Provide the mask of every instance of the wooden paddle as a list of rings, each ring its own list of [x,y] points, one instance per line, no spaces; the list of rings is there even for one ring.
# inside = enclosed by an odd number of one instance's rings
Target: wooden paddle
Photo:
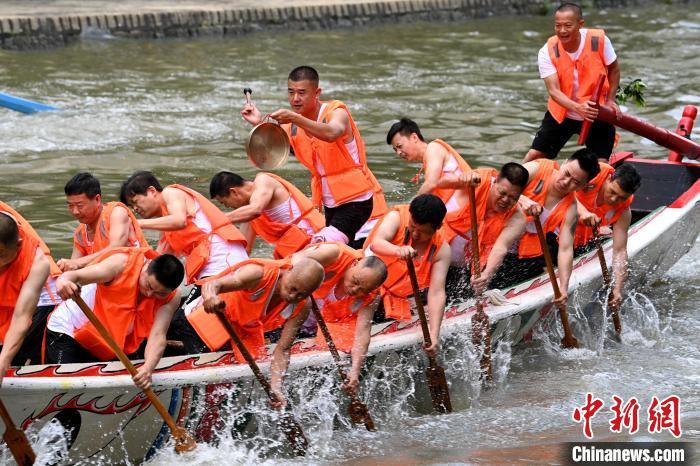
[[[613,303],[613,297],[612,280],[607,265],[602,246],[602,241],[599,235],[598,227],[594,227],[594,240],[596,244],[597,252],[601,268],[605,287],[608,289],[608,307],[611,312],[615,331],[618,337],[620,336],[622,330],[621,327],[621,322],[619,314],[619,309],[617,305]]]
[[[171,430],[171,434],[175,440],[175,452],[180,453],[194,450],[197,445],[195,441],[190,435],[188,431],[183,428],[178,426],[160,400],[150,387],[142,391],[143,392]],[[124,352],[114,340],[108,331],[89,307],[84,301],[80,295],[76,295],[73,299],[78,305],[89,320],[98,331],[102,337],[132,376],[136,376],[137,370]]]
[[[343,383],[347,383],[347,377],[342,367],[340,356],[320,310],[314,298],[310,296],[311,302],[312,310],[325,339],[329,349],[335,361],[340,378]],[[364,424],[368,431],[376,431],[375,427],[367,407],[355,393],[350,396],[351,401],[348,407],[348,413],[353,424]]]
[[[555,299],[559,298],[561,294],[556,276],[553,269],[553,265],[549,250],[540,220],[538,215],[533,218],[541,246],[550,280],[553,290]],[[568,317],[568,313],[565,305],[558,304],[557,306],[559,310],[560,316],[564,330],[564,337],[561,343],[564,348],[577,348],[578,344],[577,340],[573,335],[569,325]]]
[[[590,100],[596,102],[596,107],[599,108],[599,100],[602,89],[605,79],[605,74],[601,73],[598,80],[595,88]],[[581,130],[579,134],[578,145],[584,145],[588,135],[592,122],[588,120],[584,120],[582,124]]]
[[[429,365],[426,371],[426,375],[434,409],[439,413],[447,413],[452,412],[451,402],[444,369],[438,363],[434,356],[428,356]],[[421,297],[413,259],[409,257],[406,260],[408,272],[412,286],[414,296],[423,334],[425,345],[429,347],[432,343],[427,320]],[[403,244],[408,244],[410,233],[407,228]]]
[[[491,358],[491,346],[490,321],[488,316],[483,309],[483,301],[481,296],[477,294],[476,299],[477,310],[472,319],[472,342],[476,348],[483,347],[483,354],[480,363],[482,377],[486,377],[489,382],[493,381]],[[475,278],[479,278],[481,273],[480,264],[478,225],[476,206],[475,188],[470,184],[467,189],[469,197],[472,238],[471,237],[472,253],[472,270]]]
[[[255,360],[244,344],[227,318],[222,313],[216,312],[217,317],[244,358],[255,376],[271,401],[279,401],[277,396],[272,392],[271,385],[264,376],[261,371]],[[279,427],[287,438],[297,456],[304,456],[308,447],[308,441],[301,427],[295,419],[289,409],[285,409],[280,415]]]
[[[19,466],[30,466],[34,464],[36,456],[23,430],[17,428],[14,423],[3,401],[0,399],[0,416],[4,421],[6,428],[3,435],[3,439],[9,448],[15,460]]]

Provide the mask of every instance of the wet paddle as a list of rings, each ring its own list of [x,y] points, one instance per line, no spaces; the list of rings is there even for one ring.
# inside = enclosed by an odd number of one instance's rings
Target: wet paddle
[[[533,219],[536,227],[538,236],[543,253],[547,269],[554,294],[555,299],[559,298],[561,294],[556,276],[553,269],[553,265],[550,253],[539,217],[535,216]],[[564,348],[577,348],[578,344],[577,339],[573,336],[568,319],[568,313],[565,305],[557,305],[564,330],[564,337],[561,343]]]
[[[483,355],[480,362],[482,377],[483,379],[484,375],[489,382],[493,380],[491,358],[491,348],[490,321],[488,316],[483,309],[483,301],[481,295],[476,295],[476,302],[477,310],[472,319],[472,342],[475,347],[483,347]],[[472,238],[471,242],[472,248],[472,271],[475,278],[479,278],[481,273],[480,264],[478,225],[476,206],[475,188],[470,184],[467,189],[469,197]]]
[[[596,102],[596,107],[599,108],[599,100],[602,89],[605,79],[605,75],[601,73],[598,80],[595,88],[590,100]],[[584,145],[588,135],[592,122],[588,120],[584,120],[582,124],[581,130],[579,134],[578,145]]]
[[[311,297],[311,302],[312,310],[325,339],[329,349],[335,361],[340,378],[343,383],[347,383],[347,377],[342,367],[340,356],[320,310],[315,299]],[[348,407],[348,413],[353,424],[364,424],[368,431],[374,431],[376,430],[372,419],[367,407],[355,393],[350,396],[351,401]]]
[[[602,241],[599,235],[598,227],[594,227],[594,240],[596,244],[597,253],[601,267],[605,288],[606,287],[608,291],[608,308],[610,309],[612,316],[614,328],[617,336],[619,337],[621,333],[621,322],[619,314],[619,309],[617,305],[613,304],[613,299],[612,280],[607,265],[602,246]]]
[[[426,371],[426,375],[434,409],[439,413],[447,413],[452,412],[451,402],[444,369],[438,363],[434,356],[428,356],[429,365]],[[427,320],[421,297],[413,259],[409,257],[406,261],[408,272],[412,286],[414,296],[423,334],[425,345],[429,347],[432,343]],[[410,233],[407,228],[404,243],[407,245]]]
[[[196,442],[184,428],[178,426],[160,400],[150,387],[142,391],[143,392],[171,430],[171,434],[175,440],[175,452],[180,453],[194,450],[197,446]],[[83,299],[79,295],[73,298],[78,305],[89,320],[98,331],[102,337],[132,376],[136,375],[137,371],[133,364],[112,337],[109,332],[100,321]]]
[[[270,400],[274,401],[278,401],[277,397],[272,391],[271,386],[267,379],[265,378],[255,360],[244,344],[227,318],[222,314],[217,312],[217,316],[232,340],[246,361],[256,378],[263,388]],[[300,425],[294,418],[289,409],[285,409],[280,415],[279,427],[287,438],[297,456],[304,456],[308,447],[308,441]]]
[[[3,439],[10,450],[15,460],[19,466],[30,466],[34,464],[36,456],[23,430],[17,428],[14,423],[3,401],[0,399],[0,416],[4,422],[6,427],[5,431],[3,435]]]

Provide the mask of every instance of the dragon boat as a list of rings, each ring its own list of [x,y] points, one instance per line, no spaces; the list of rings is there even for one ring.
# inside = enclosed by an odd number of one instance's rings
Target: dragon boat
[[[41,365],[12,368],[5,378],[0,393],[18,427],[37,433],[55,419],[69,429],[67,462],[94,461],[112,464],[147,459],[168,442],[169,430],[148,400],[135,386],[120,361],[81,364]],[[635,166],[644,180],[632,204],[633,221],[629,233],[628,250],[630,271],[627,289],[643,286],[657,280],[692,248],[700,231],[700,164],[696,160],[700,146],[692,142],[691,151],[683,152],[691,158],[682,159],[677,152],[671,152],[668,160],[645,159],[628,152],[613,154],[612,165],[624,162]],[[248,366],[237,363],[231,351],[206,354],[162,358],[153,376],[154,389],[177,423],[192,432],[199,442],[213,440],[225,416],[246,411],[254,401],[264,397]],[[502,291],[507,301],[485,308],[491,323],[492,345],[528,343],[540,321],[556,322],[551,285],[547,273]],[[411,322],[390,321],[373,325],[362,395],[370,403],[373,396],[387,396],[372,389],[374,379],[385,377],[386,362],[406,351],[416,353],[422,341],[421,325],[415,317]],[[597,253],[593,250],[576,258],[570,283],[569,307],[582,309],[592,302],[601,301],[603,280]],[[331,354],[315,344],[315,339],[300,339],[293,346],[288,377],[293,404],[295,372],[332,370]],[[443,324],[443,346],[448,349],[451,337],[469,335],[476,306],[472,299],[447,308]],[[235,424],[239,430],[255,429],[253,416],[244,416]],[[448,365],[447,378],[453,386],[464,381]],[[611,263],[612,243],[610,239],[602,243],[607,262]],[[415,370],[416,388],[425,383],[421,371]],[[422,357],[407,358],[416,365],[424,364]],[[269,361],[260,364],[264,372],[269,372]]]

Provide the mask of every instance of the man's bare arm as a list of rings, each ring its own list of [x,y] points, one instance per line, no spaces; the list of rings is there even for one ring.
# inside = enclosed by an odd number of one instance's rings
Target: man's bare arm
[[[248,222],[259,217],[267,208],[273,198],[275,189],[277,184],[273,179],[265,175],[260,175],[255,178],[253,184],[254,188],[248,205],[240,207],[226,214],[226,215],[232,223]]]
[[[161,217],[150,219],[139,219],[138,222],[142,229],[149,229],[163,231],[176,231],[185,228],[187,223],[187,195],[183,192],[177,189],[171,188],[165,188],[162,192],[163,199],[167,207],[168,214]]]
[[[310,308],[307,302],[301,312],[296,316],[286,321],[283,327],[280,338],[276,345],[272,355],[270,381],[272,390],[278,398],[278,402],[271,402],[271,405],[276,408],[283,408],[286,404],[286,398],[282,389],[283,382],[289,362],[290,351],[298,332],[299,328],[309,315]]]

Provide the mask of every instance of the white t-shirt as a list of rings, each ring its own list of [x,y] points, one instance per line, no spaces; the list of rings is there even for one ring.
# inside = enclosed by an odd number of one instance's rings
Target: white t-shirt
[[[543,79],[548,77],[557,73],[557,71],[551,60],[547,46],[547,43],[539,50],[538,57],[538,64],[540,76]],[[604,44],[604,63],[607,67],[616,60],[617,56],[607,35],[606,34]],[[578,50],[574,53],[568,53],[572,61],[576,61],[582,52],[585,45],[588,29],[580,29],[581,40]],[[578,78],[578,73],[574,67],[573,91],[571,96],[572,100],[577,100],[577,94],[579,85]],[[565,117],[581,121],[583,118],[575,112],[568,111]]]
[[[52,313],[48,321],[47,328],[54,332],[65,334],[74,338],[74,331],[82,327],[88,323],[88,319],[78,305],[72,299],[61,303]],[[82,287],[79,295],[92,310],[94,306],[97,284],[89,284]]]
[[[337,206],[329,187],[326,177],[322,176],[322,201],[324,206],[332,208]],[[360,161],[359,152],[356,140],[354,139],[349,143],[345,144],[345,146],[355,163],[359,165]],[[361,194],[356,197],[345,202],[358,202],[370,199],[374,195],[373,191],[368,191],[365,193]],[[325,170],[322,164],[318,159],[314,161],[317,170],[320,175],[325,175]],[[322,114],[326,105],[325,103],[320,107],[319,116],[317,122],[319,122]]]
[[[50,306],[60,304],[62,301],[57,292],[55,286],[56,278],[49,277],[40,295],[39,300],[37,306],[39,307],[46,306]]]
[[[273,222],[284,224],[291,224],[298,218],[301,216],[301,211],[296,201],[290,196],[286,201],[279,204],[279,205],[263,211],[263,215]],[[297,223],[297,226],[311,236],[315,234],[314,230],[307,220],[302,220]]]
[[[245,248],[241,242],[228,242],[219,235],[213,234],[210,240],[210,253],[209,258],[206,264],[199,273],[197,279],[215,275],[227,268],[248,259],[249,257]],[[195,199],[195,207],[196,211],[193,223],[205,233],[211,233],[212,229],[210,222]]]

